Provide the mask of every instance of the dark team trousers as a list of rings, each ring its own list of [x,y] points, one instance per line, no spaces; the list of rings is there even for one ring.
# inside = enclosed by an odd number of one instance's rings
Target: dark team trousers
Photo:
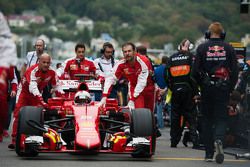
[[[191,88],[187,85],[177,85],[179,86],[174,86],[172,90],[171,110],[171,131],[170,129],[171,143],[173,145],[177,145],[181,139],[183,128],[180,120],[182,115],[184,118],[189,124],[190,136],[192,141],[195,142],[196,139],[197,141],[197,135],[196,133],[194,108],[193,97],[193,92]]]
[[[223,143],[227,125],[228,114],[227,113],[227,107],[229,100],[230,93],[229,92],[229,86],[227,87],[217,87],[214,85],[209,85],[211,86],[206,86],[202,89],[201,96],[201,110],[203,117],[203,122],[202,129],[204,142],[205,146],[206,154],[213,154],[214,150],[214,141],[220,139]]]

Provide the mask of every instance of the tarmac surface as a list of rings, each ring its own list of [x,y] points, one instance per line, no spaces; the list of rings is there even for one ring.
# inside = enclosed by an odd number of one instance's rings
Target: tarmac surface
[[[0,145],[0,167],[41,167],[55,166],[66,167],[72,167],[76,166],[79,167],[83,166],[94,167],[104,166],[111,167],[133,167],[131,166],[156,167],[166,166],[173,167],[201,167],[219,166],[214,162],[204,162],[204,150],[196,150],[191,148],[191,143],[189,143],[189,147],[185,147],[181,142],[176,148],[171,148],[170,145],[169,128],[165,128],[161,129],[162,135],[157,141],[156,152],[154,156],[150,159],[136,159],[127,154],[109,154],[87,155],[75,155],[64,153],[65,154],[59,153],[58,154],[52,153],[46,153],[40,154],[36,157],[30,158],[26,158],[18,157],[14,151],[7,148],[7,146],[10,142],[10,138],[4,138],[4,141]],[[220,164],[220,166],[234,167],[250,167],[250,160],[242,159],[236,160],[234,156],[229,155],[225,154],[225,160],[223,164]],[[233,153],[244,153],[245,150],[242,150],[229,148],[225,151]]]

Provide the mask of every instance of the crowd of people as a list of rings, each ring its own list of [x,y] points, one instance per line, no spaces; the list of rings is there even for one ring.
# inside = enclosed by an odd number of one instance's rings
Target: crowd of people
[[[230,96],[233,91],[238,91],[244,94],[249,72],[241,74],[239,78],[238,67],[235,53],[233,47],[224,41],[225,32],[220,22],[211,23],[206,34],[206,42],[198,46],[195,54],[192,53],[193,45],[189,39],[183,39],[178,46],[178,51],[170,57],[163,56],[161,65],[155,67],[147,55],[147,50],[144,46],[136,47],[132,42],[126,42],[122,46],[123,59],[118,61],[114,57],[115,49],[112,44],[108,42],[104,43],[101,52],[101,57],[91,61],[85,57],[85,45],[79,42],[75,47],[75,56],[58,65],[57,70],[53,70],[50,66],[52,60],[50,55],[45,52],[46,45],[44,40],[38,39],[35,44],[35,51],[28,52],[25,63],[21,71],[21,80],[15,68],[17,60],[15,45],[11,39],[11,32],[2,14],[0,13],[1,24],[0,29],[0,42],[1,40],[0,62],[0,142],[2,142],[4,136],[8,136],[9,123],[11,118],[10,114],[14,104],[12,99],[10,110],[8,107],[8,97],[16,99],[16,104],[13,115],[12,138],[9,148],[14,150],[18,116],[20,109],[24,106],[38,106],[47,107],[47,100],[54,91],[56,95],[65,94],[58,86],[58,79],[79,79],[74,74],[86,74],[100,81],[103,85],[103,92],[95,98],[100,100],[98,105],[102,106],[106,104],[107,98],[117,98],[120,105],[125,105],[132,110],[136,108],[147,108],[156,114],[156,136],[161,136],[159,128],[164,128],[163,116],[163,112],[167,96],[171,95],[170,127],[171,147],[175,149],[180,142],[185,125],[189,130],[190,138],[193,144],[193,148],[199,148],[200,134],[198,133],[196,108],[198,99],[200,104],[200,111],[202,115],[202,123],[201,128],[203,141],[205,148],[205,161],[212,161],[215,153],[216,163],[222,163],[224,160],[223,147],[227,126],[228,114],[229,104]],[[119,92],[128,92],[121,95]],[[10,90],[7,85],[11,85]]]

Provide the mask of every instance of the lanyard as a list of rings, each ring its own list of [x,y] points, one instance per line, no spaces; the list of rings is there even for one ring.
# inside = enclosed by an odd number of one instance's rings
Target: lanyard
[[[32,56],[29,62],[29,66],[28,67],[32,66],[31,65],[31,63],[35,55],[35,52],[33,52]],[[37,65],[38,59],[37,57],[36,63]]]

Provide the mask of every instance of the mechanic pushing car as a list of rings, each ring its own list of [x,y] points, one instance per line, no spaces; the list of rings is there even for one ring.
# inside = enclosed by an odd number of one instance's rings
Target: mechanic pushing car
[[[227,107],[229,100],[230,94],[234,88],[237,81],[238,75],[238,70],[235,52],[232,46],[225,42],[224,43],[225,33],[223,27],[220,22],[215,22],[209,25],[208,30],[205,35],[208,40],[204,43],[198,46],[197,51],[196,57],[193,69],[193,75],[196,80],[201,88],[201,112],[203,116],[203,127],[205,150],[205,161],[211,162],[213,160],[214,150],[214,146],[216,151],[215,159],[217,163],[223,163],[224,160],[223,145],[226,129],[226,124],[228,116],[227,110],[228,111]]]
[[[139,108],[148,108],[153,112],[154,107],[155,89],[154,82],[151,75],[152,71],[152,67],[148,58],[137,53],[136,52],[136,46],[132,43],[129,42],[122,45],[122,49],[124,57],[124,59],[119,61],[114,67],[110,77],[106,78],[106,80],[104,84],[103,97],[100,103],[101,106],[106,103],[107,96],[111,93],[112,87],[121,77],[125,77],[129,82],[129,94],[128,92],[129,98],[128,106],[130,109]]]
[[[80,78],[75,77],[75,74],[90,74],[94,76],[95,78],[96,68],[93,62],[85,58],[85,49],[86,49],[84,44],[78,43],[75,47],[75,52],[76,56],[75,58],[71,58],[65,61],[65,62],[60,70],[61,70],[61,74],[60,78],[65,79],[77,80]],[[86,77],[85,79],[90,79]]]
[[[112,86],[115,85],[118,80],[123,77],[128,80],[128,85],[129,89],[128,93],[129,97],[129,101],[127,106],[131,109],[140,108],[148,108],[152,112],[154,112],[155,96],[155,87],[154,82],[152,77],[153,71],[151,63],[147,57],[139,54],[136,51],[136,47],[132,42],[128,42],[122,45],[122,50],[124,57],[124,59],[117,62],[113,68],[110,76],[105,80],[103,94],[102,99],[99,104],[101,106],[105,104],[108,96],[112,90]],[[158,128],[156,130],[156,137],[162,136]]]
[[[38,64],[36,64],[30,67],[25,73],[19,86],[18,90],[17,103],[14,112],[14,117],[12,131],[12,140],[11,145],[10,143],[8,147],[13,150],[15,147],[15,140],[17,129],[19,110],[24,106],[41,106],[45,108],[49,105],[43,101],[42,95],[42,91],[44,87],[50,83],[52,86],[52,91],[54,91],[60,94],[64,94],[64,93],[60,88],[58,85],[58,78],[55,71],[50,68],[51,60],[51,56],[46,53],[43,53],[40,57]]]

